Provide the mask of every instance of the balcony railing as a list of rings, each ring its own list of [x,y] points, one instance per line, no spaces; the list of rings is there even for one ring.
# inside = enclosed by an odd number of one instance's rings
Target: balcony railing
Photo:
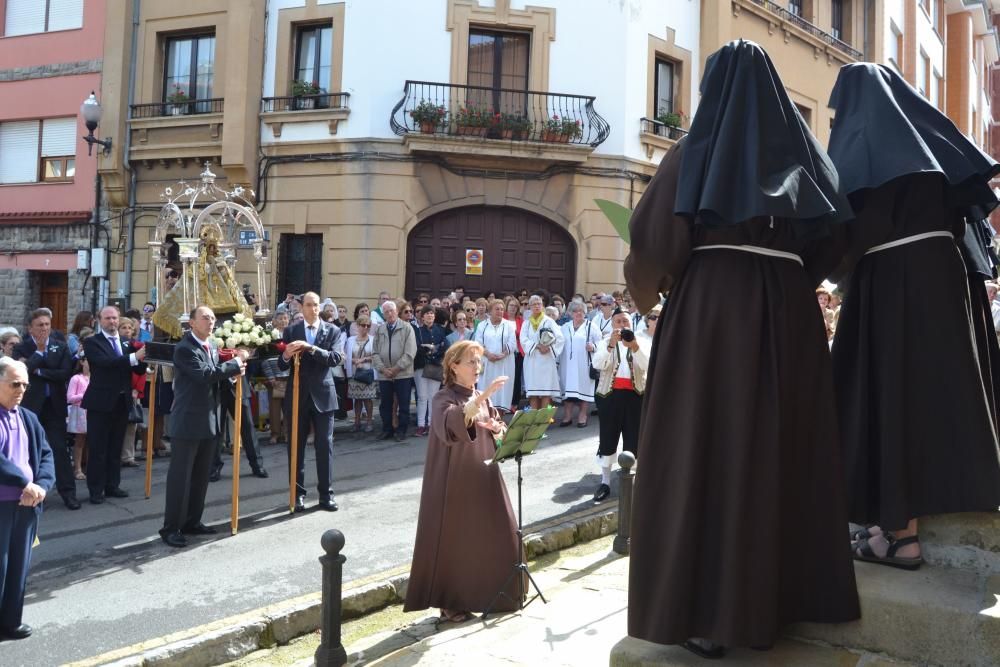
[[[750,0],[754,3],[765,8],[769,11],[794,24],[801,29],[816,37],[825,43],[847,54],[856,60],[863,60],[864,54],[831,34],[824,31],[805,19],[789,11],[785,8],[769,0]]]
[[[404,96],[393,109],[390,119],[391,129],[400,136],[410,133],[437,134],[451,136],[465,136],[514,141],[538,141],[597,146],[607,138],[611,127],[594,109],[594,97],[588,96],[407,80],[405,84]]]
[[[673,140],[678,140],[687,134],[687,131],[679,127],[671,126],[656,120],[647,118],[640,118],[641,132],[663,137]]]
[[[342,92],[337,93],[326,93],[314,95],[267,97],[263,98],[261,104],[261,111],[265,113],[321,109],[347,109],[350,93]]]
[[[224,109],[224,98],[213,98],[212,99],[194,100],[183,102],[162,102],[142,104],[135,104],[130,106],[130,118],[150,118],[168,116],[182,116],[192,114],[221,113]]]

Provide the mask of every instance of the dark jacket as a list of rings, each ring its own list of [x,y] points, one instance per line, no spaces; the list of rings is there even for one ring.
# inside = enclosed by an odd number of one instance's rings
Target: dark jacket
[[[425,326],[421,326],[416,329],[416,336],[417,352],[414,361],[414,368],[419,369],[424,367],[428,361],[440,365],[443,359],[444,353],[447,347],[446,341],[447,333],[443,328],[435,324],[429,329]],[[436,349],[432,352],[428,352],[426,348],[421,347],[426,344],[434,344]]]
[[[130,365],[130,355],[138,349],[134,341],[120,339],[122,350],[122,357],[117,355],[110,340],[101,331],[83,340],[83,349],[90,366],[91,376],[90,383],[81,404],[84,409],[102,412],[111,412],[116,408],[120,396],[131,397],[132,385],[131,374],[146,374],[146,363],[139,363],[135,366]]]
[[[173,359],[175,376],[173,383],[174,399],[168,424],[168,436],[184,439],[206,439],[216,437],[221,434],[220,421],[221,391],[220,382],[228,382],[228,378],[239,375],[240,367],[235,359],[220,364],[218,352],[210,343],[212,354],[207,353],[189,331],[175,346]]]
[[[51,490],[55,480],[53,454],[36,414],[27,409],[19,407],[28,435],[29,453],[29,463],[34,475],[33,482],[39,486],[47,493]],[[8,458],[0,453],[0,484],[14,487],[23,488],[29,483],[20,469]]]
[[[48,387],[51,404],[54,411],[53,417],[65,419],[67,414],[66,393],[68,380],[72,376],[74,368],[74,359],[69,350],[67,343],[50,336],[44,355],[38,354],[36,345],[32,337],[28,336],[14,350],[13,358],[23,358],[29,372],[30,384],[22,400],[22,405],[36,414],[40,413],[46,397],[46,387]]]
[[[317,412],[329,412],[337,409],[338,404],[334,381],[333,368],[343,363],[344,344],[345,340],[340,327],[318,320],[313,350],[302,352],[300,364],[301,380],[299,387],[301,400],[309,396]],[[285,328],[282,339],[286,344],[299,340],[306,341],[306,323],[304,321]],[[293,367],[294,362],[279,356],[278,367],[282,370],[287,370]],[[293,393],[290,387],[285,396],[285,403],[291,404]],[[291,381],[299,381],[292,370],[290,374]]]

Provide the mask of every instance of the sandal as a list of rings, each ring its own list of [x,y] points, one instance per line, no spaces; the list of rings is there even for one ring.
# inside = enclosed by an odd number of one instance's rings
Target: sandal
[[[878,534],[870,532],[872,528],[877,527],[873,523],[872,525],[861,528],[851,533],[851,542],[857,542],[863,539],[869,539],[885,533],[885,531],[880,531]]]
[[[898,557],[895,555],[899,549],[910,544],[919,544],[918,536],[912,536],[901,538],[896,538],[890,533],[884,533],[889,545],[886,556],[879,558],[873,550],[869,542],[870,538],[864,538],[852,545],[852,556],[855,560],[876,563],[907,570],[916,570],[924,562],[921,555],[915,558]]]
[[[74,475],[75,479],[78,480],[86,480],[86,475],[81,471],[76,471]]]
[[[458,623],[462,623],[469,620],[473,617],[471,613],[467,612],[446,612],[442,610],[440,617],[440,621],[445,622]]]

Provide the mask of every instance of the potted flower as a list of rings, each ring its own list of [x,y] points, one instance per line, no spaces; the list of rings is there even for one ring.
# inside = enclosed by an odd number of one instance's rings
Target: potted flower
[[[499,124],[503,139],[520,140],[526,139],[532,127],[532,123],[530,119],[520,114],[502,113],[500,119]]]
[[[169,103],[168,108],[170,114],[175,116],[180,115],[187,114],[190,106],[186,103],[191,99],[184,90],[179,85],[174,85],[173,90],[165,97]]]
[[[323,92],[317,83],[299,80],[295,80],[292,85],[292,94],[295,99],[295,108],[301,110],[314,109],[316,105],[316,96]]]
[[[553,115],[545,123],[542,140],[549,142],[567,143],[572,139],[579,138],[582,134],[582,127],[580,121],[561,117],[557,115]]]
[[[664,133],[672,138],[676,138],[677,134],[676,130],[681,127],[685,116],[680,109],[675,112],[665,112],[658,114],[655,120],[664,125]]]
[[[444,106],[435,104],[429,101],[421,100],[419,104],[413,109],[409,113],[414,122],[418,124],[422,133],[434,133],[441,124],[447,112]]]
[[[491,109],[484,109],[472,106],[461,106],[454,115],[453,118],[457,128],[457,134],[474,136],[485,137],[489,129],[494,126],[499,122],[498,114],[494,114]]]

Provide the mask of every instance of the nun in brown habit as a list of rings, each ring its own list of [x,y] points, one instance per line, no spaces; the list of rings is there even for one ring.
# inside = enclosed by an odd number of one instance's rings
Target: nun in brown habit
[[[664,320],[656,329],[643,410],[633,511],[628,621],[629,635],[660,644],[680,644],[704,657],[722,657],[725,647],[770,647],[784,626],[798,621],[843,622],[860,617],[849,539],[838,430],[832,414],[833,386],[823,318],[813,290],[839,260],[838,244],[830,236],[851,213],[832,165],[791,102],[768,56],[757,44],[741,40],[729,44],[708,58],[701,89],[702,97],[689,134],[667,154],[635,210],[630,223],[631,247],[624,274],[640,312],[653,307],[660,293],[671,292]],[[734,284],[741,290],[740,316],[735,318],[730,295]]]
[[[890,68],[868,62],[843,66],[829,102],[836,112],[829,150],[857,216],[846,228],[848,254],[834,279],[848,284],[832,350],[838,414],[844,437],[850,520],[859,524],[876,524],[859,532],[853,550],[857,559],[911,569],[922,564],[917,518],[931,514],[996,510],[1000,503],[1000,465],[993,410],[993,384],[990,356],[998,353],[987,339],[989,311],[980,277],[971,296],[968,277],[976,243],[966,246],[966,264],[958,248],[975,229],[969,224],[986,217],[998,202],[988,183],[1000,166],[971,143],[955,125]],[[976,345],[976,329],[985,344]]]
[[[495,453],[494,437],[505,429],[488,397],[503,386],[506,377],[497,378],[482,394],[475,387],[482,361],[483,347],[472,341],[463,341],[450,346],[444,358],[444,384],[433,398],[431,422],[414,550],[404,611],[415,611],[435,607],[440,608],[442,620],[460,622],[470,618],[470,612],[484,612],[500,591],[504,591],[490,611],[511,611],[518,608],[518,581],[511,576],[512,567],[519,559],[515,519],[506,488],[497,464],[485,464]]]

